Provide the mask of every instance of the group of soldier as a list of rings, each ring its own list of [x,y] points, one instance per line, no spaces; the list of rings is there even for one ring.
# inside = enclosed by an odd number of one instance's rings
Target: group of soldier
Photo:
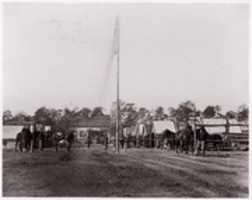
[[[133,136],[130,134],[126,135],[122,134],[122,135],[119,139],[120,149],[126,149],[132,146],[137,148],[142,147],[153,148],[168,149],[175,150],[177,153],[182,152],[188,153],[191,149],[191,152],[197,155],[202,152],[203,157],[205,155],[206,147],[206,142],[208,134],[203,126],[202,126],[196,130],[196,138],[191,126],[188,123],[184,128],[174,133],[170,131],[166,130],[160,135],[156,135],[151,132],[145,136]],[[16,141],[15,150],[23,152],[24,150],[32,152],[36,149],[42,152],[46,145],[55,146],[57,152],[60,145],[65,145],[68,151],[70,151],[74,140],[74,130],[61,131],[57,131],[45,130],[45,126],[41,124],[35,124],[32,126],[24,126],[21,132],[17,133]],[[109,143],[108,133],[104,131],[103,136],[103,143],[106,149],[108,149]],[[89,149],[92,142],[92,135],[93,134],[89,133],[87,139],[87,145]]]
[[[73,130],[69,130],[64,132],[62,130],[61,132],[57,131],[52,132],[51,130],[46,130],[44,125],[40,124],[35,124],[31,125],[25,125],[21,131],[17,134],[15,144],[15,151],[19,151],[21,152],[28,151],[32,152],[36,149],[37,149],[42,152],[45,147],[50,146],[48,147],[54,146],[56,147],[56,151],[58,151],[58,146],[63,142],[69,152],[71,149],[72,144],[74,140],[74,134]]]
[[[178,153],[183,152],[187,153],[190,152],[196,155],[200,155],[201,154],[205,157],[207,139],[209,135],[203,125],[196,129],[196,135],[188,123],[185,127],[174,133],[174,132],[168,130],[164,130],[161,134],[155,134],[151,131],[145,135],[122,134],[119,141],[121,149],[126,149],[131,147],[138,148],[142,147],[149,148],[155,148],[163,150],[174,150]]]

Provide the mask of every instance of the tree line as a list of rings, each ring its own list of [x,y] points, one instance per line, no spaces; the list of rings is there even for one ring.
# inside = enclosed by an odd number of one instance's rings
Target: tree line
[[[170,107],[165,110],[165,108],[159,105],[156,109],[150,110],[144,107],[138,107],[133,103],[126,102],[124,101],[120,101],[120,113],[121,123],[124,125],[131,125],[135,124],[139,120],[165,120],[171,118],[175,120],[180,122],[184,122],[188,121],[191,117],[195,117],[202,116],[206,118],[211,118],[215,116],[220,116],[229,119],[236,119],[239,121],[248,121],[249,109],[247,105],[245,104],[240,105],[236,110],[231,110],[223,114],[220,105],[212,105],[206,106],[205,110],[198,110],[196,106],[192,101],[188,100],[179,104],[177,107]],[[10,110],[5,110],[3,113],[3,123],[10,122],[20,122],[33,121],[61,128],[62,129],[68,128],[72,124],[84,119],[92,119],[98,116],[104,116],[103,108],[99,106],[92,109],[85,107],[81,109],[76,108],[72,109],[67,108],[63,109],[58,109],[52,108],[42,107],[36,110],[33,115],[29,115],[23,112],[13,115]],[[116,105],[115,101],[112,105],[111,112],[112,125],[115,124],[117,115],[116,114]]]
[[[235,119],[239,121],[248,121],[249,109],[247,105],[245,104],[240,105],[236,110],[231,110],[225,113],[222,113],[221,105],[209,105],[203,110],[197,109],[196,104],[189,100],[179,104],[177,107],[169,107],[166,111],[163,106],[159,106],[153,110],[149,110],[144,107],[137,108],[134,103],[129,103],[121,101],[120,104],[121,116],[121,120],[122,124],[128,125],[136,123],[139,120],[161,120],[172,119],[178,122],[187,122],[190,118],[194,117],[198,117],[211,118],[216,116],[221,117],[228,119]],[[116,118],[116,104],[114,101],[111,116],[112,116],[112,120],[115,124]]]
[[[58,109],[52,108],[42,107],[36,110],[33,115],[29,115],[23,112],[18,113],[14,116],[10,110],[5,110],[3,113],[3,123],[13,122],[15,123],[19,123],[33,121],[37,123],[41,123],[46,125],[50,125],[54,127],[56,127],[60,129],[65,129],[72,125],[71,124],[83,119],[91,119],[100,116],[104,116],[103,108],[98,106],[93,109],[91,109],[87,107],[85,107],[81,109],[76,108],[72,109],[67,108],[63,109]]]

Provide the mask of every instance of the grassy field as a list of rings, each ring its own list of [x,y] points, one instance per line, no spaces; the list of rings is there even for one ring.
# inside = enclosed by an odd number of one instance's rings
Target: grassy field
[[[26,153],[16,153],[12,151],[3,150],[3,196],[10,196],[34,197],[38,196],[77,197],[83,196],[90,197],[123,197],[127,196],[138,197],[248,197],[248,152],[221,152],[219,156],[214,153],[208,153],[208,157],[197,157],[190,155],[177,155],[173,152],[143,149],[131,149],[118,155],[111,151],[106,152],[100,146],[89,149],[83,149],[75,148],[71,153],[67,153],[64,149],[57,153],[52,149],[45,150],[44,152]]]

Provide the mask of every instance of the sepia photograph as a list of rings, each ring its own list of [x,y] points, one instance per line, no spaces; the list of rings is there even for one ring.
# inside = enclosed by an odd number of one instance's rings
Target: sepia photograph
[[[209,198],[249,198],[249,28],[250,5],[245,3],[140,3],[128,2],[121,3],[103,2],[39,2],[2,2],[2,100],[2,197],[80,197]]]

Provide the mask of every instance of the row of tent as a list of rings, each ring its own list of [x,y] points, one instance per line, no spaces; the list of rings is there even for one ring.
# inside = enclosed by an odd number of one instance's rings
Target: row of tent
[[[135,126],[125,127],[123,130],[123,135],[125,136],[129,135],[134,136],[138,135],[139,136],[145,136],[149,134],[147,133],[153,133],[157,135],[162,134],[164,130],[168,129],[169,130],[173,132],[176,132],[177,129],[174,122],[170,120],[167,120],[163,121],[157,121],[142,123],[137,123],[137,125]]]
[[[2,138],[5,139],[15,139],[17,134],[17,133],[21,132],[24,127],[24,125],[4,125],[3,128],[2,134],[3,132]],[[43,131],[47,132],[51,130],[51,127],[49,126],[44,126],[43,129]],[[31,132],[33,132],[34,127],[33,126],[29,126]]]
[[[189,121],[189,122],[194,129],[195,124],[197,125],[196,126],[201,124],[206,126],[205,127],[205,128],[209,134],[222,134],[227,132],[226,128],[229,124],[228,131],[230,133],[241,134],[244,132],[248,132],[248,125],[244,124],[244,126],[240,126],[242,123],[234,119],[228,120],[221,118],[212,118],[208,119],[204,118],[204,119],[200,118],[202,119],[196,119],[196,121]],[[144,122],[137,123],[137,125],[136,126],[126,127],[123,129],[123,135],[129,135],[129,134],[133,136],[140,135],[145,136],[149,133],[153,133],[157,135],[162,134],[164,130],[168,130],[172,132],[177,132],[178,128],[178,125],[172,120],[166,120],[162,121]]]

